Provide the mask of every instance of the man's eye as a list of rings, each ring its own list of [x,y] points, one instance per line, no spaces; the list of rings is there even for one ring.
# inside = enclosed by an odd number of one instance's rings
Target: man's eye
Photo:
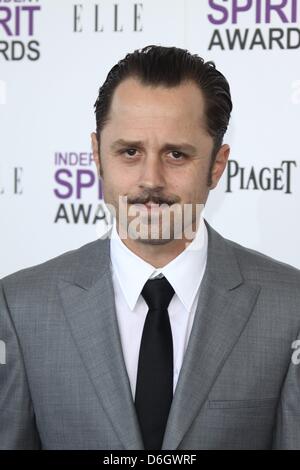
[[[128,154],[126,155],[133,157],[131,156],[135,156],[136,150],[137,149],[131,148],[127,149],[126,149],[121,153]]]
[[[177,151],[172,151],[171,154],[173,155],[174,159],[175,160],[179,160],[183,158],[184,158],[185,155],[181,152]]]

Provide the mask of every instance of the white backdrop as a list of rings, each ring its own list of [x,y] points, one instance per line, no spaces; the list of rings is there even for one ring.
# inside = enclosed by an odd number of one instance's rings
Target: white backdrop
[[[25,267],[36,264],[95,239],[105,230],[101,193],[94,166],[90,158],[90,132],[95,129],[93,106],[99,88],[111,67],[128,52],[149,44],[183,47],[216,63],[217,68],[225,74],[230,83],[234,108],[230,128],[223,141],[231,146],[231,161],[218,187],[211,192],[205,212],[207,220],[226,237],[300,268],[299,238],[300,176],[300,0],[62,0],[18,1],[0,0],[0,210],[1,220],[0,243],[0,277]]]

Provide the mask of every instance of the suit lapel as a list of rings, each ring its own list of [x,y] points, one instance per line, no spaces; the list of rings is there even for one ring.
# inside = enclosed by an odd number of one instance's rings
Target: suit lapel
[[[63,279],[59,281],[59,288],[65,314],[80,355],[99,399],[112,424],[115,431],[125,449],[143,449],[143,445],[136,416],[130,385],[123,356],[115,309],[113,285],[109,271],[109,240],[94,242],[86,256],[78,264],[78,268],[73,270],[74,276],[72,281]]]
[[[204,403],[211,388],[227,358],[245,327],[253,309],[260,289],[244,282],[238,265],[234,251],[226,240],[225,240],[207,224],[209,239],[207,265],[201,288],[198,304],[190,337],[175,391],[164,438],[162,449],[176,449],[179,445]]]
[[[200,296],[188,345],[184,358],[167,423],[162,449],[177,449],[205,401],[210,390],[227,358],[245,327],[253,309],[260,289],[244,282],[233,247],[206,223],[208,231],[208,254],[206,271],[201,286]],[[109,239],[96,241],[87,245],[81,252],[75,263],[68,267],[68,271],[58,284],[65,315],[84,365],[100,401],[125,449],[132,450],[143,449],[143,445],[123,355],[115,308],[113,285],[110,272]]]

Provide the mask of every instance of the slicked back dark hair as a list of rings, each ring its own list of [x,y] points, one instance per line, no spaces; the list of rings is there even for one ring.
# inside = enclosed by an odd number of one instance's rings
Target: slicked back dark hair
[[[203,58],[184,49],[173,47],[166,47],[154,45],[150,45],[128,54],[112,67],[99,91],[97,99],[94,105],[95,110],[97,139],[99,139],[100,133],[108,119],[112,97],[115,89],[125,79],[131,77],[137,78],[143,85],[175,87],[187,80],[192,80],[198,85],[204,95],[205,119],[206,130],[213,139],[212,162],[213,163],[217,152],[222,144],[224,135],[227,129],[232,109],[232,104],[229,84],[223,74],[216,69],[214,62],[210,61],[205,62]]]

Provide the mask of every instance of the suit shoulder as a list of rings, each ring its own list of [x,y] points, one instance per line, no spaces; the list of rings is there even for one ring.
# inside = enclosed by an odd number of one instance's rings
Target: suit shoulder
[[[33,288],[33,286],[38,287],[44,286],[45,283],[50,287],[52,283],[56,281],[58,277],[70,277],[72,273],[80,270],[83,266],[93,262],[98,255],[100,262],[101,260],[101,255],[104,248],[105,240],[97,239],[78,248],[67,251],[39,264],[19,270],[2,278],[0,281],[4,288],[28,287]]]
[[[280,261],[258,251],[241,245],[231,240],[226,240],[233,249],[235,253],[242,271],[246,278],[262,282],[286,284],[293,285],[299,289],[300,289],[300,270],[290,264]]]

